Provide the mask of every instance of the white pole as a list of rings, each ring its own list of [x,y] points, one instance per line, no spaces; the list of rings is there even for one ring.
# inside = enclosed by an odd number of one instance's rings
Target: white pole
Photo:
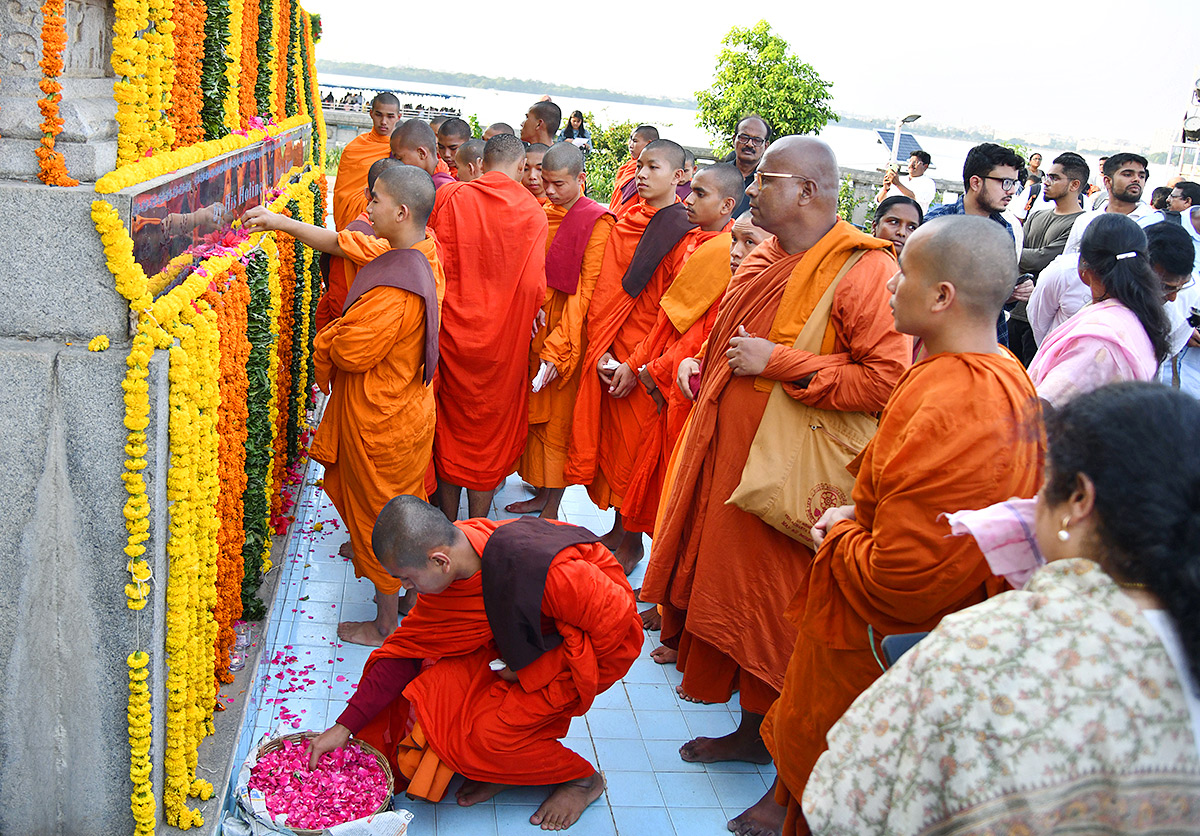
[[[891,152],[891,162],[894,166],[898,164],[898,152],[903,121],[902,119],[897,121],[894,134]]]

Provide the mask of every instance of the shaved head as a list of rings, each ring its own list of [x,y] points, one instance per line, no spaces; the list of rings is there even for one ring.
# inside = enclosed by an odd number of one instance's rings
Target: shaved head
[[[562,112],[560,106],[553,102],[549,101],[539,101],[530,108],[530,112],[532,113],[545,124],[546,131],[552,136],[556,134],[561,123],[562,117]]]
[[[400,106],[399,100],[393,93],[384,91],[377,94],[371,101],[371,107],[382,106],[389,106],[398,110]]]
[[[397,163],[381,170],[372,191],[386,193],[396,204],[407,206],[412,213],[415,221],[422,229],[427,223],[434,204],[435,189],[432,179],[426,171],[416,167]]]
[[[543,170],[556,172],[565,171],[569,177],[576,177],[583,171],[584,163],[582,151],[576,146],[569,142],[562,142],[554,145],[547,150],[543,158]]]
[[[523,142],[512,133],[495,135],[486,142],[484,152],[484,168],[489,171],[520,163],[525,159],[526,150]]]
[[[839,170],[835,154],[830,146],[823,141],[814,137],[802,136],[788,136],[780,139],[769,147],[771,166],[768,170],[783,173],[801,174],[815,181],[821,191],[831,190],[835,201],[839,183]]]
[[[372,534],[372,550],[384,568],[395,574],[393,570],[420,569],[426,566],[430,552],[452,545],[460,535],[457,528],[438,510],[414,496],[402,495],[389,500],[377,517]]]
[[[902,270],[906,277],[918,280],[927,288],[943,282],[953,285],[956,292],[956,302],[973,318],[986,323],[994,323],[1014,289],[1018,273],[1016,256],[1012,240],[1000,225],[989,218],[963,215],[937,218],[919,227],[908,239],[902,252]]]
[[[646,142],[653,142],[659,140],[660,136],[657,128],[651,125],[643,124],[634,129],[632,135]]]
[[[526,156],[533,154],[533,155],[544,154],[548,151],[550,146],[540,143],[530,143],[526,148]]]
[[[436,129],[439,135],[446,138],[463,139],[469,139],[471,136],[471,128],[468,122],[459,118],[449,118],[442,123],[441,127]]]
[[[433,128],[421,119],[414,118],[405,121],[397,125],[391,133],[391,149],[393,154],[403,151],[411,151],[421,148],[427,149],[431,154],[436,156],[437,146],[437,139]]]
[[[436,116],[429,120],[429,125],[433,131],[437,132],[448,119],[450,117],[442,116]]]
[[[373,162],[368,171],[367,180],[367,187],[368,191],[374,188],[374,184],[381,173],[389,167],[403,165],[400,161],[389,157],[385,157]]]
[[[515,131],[512,126],[506,123],[498,122],[489,126],[483,135],[483,139],[486,141],[497,135],[506,134],[510,134],[515,135]]]
[[[745,191],[745,179],[735,165],[725,163],[721,163],[697,170],[695,177],[697,179],[703,178],[705,184],[722,198],[734,198],[737,202],[741,201]]]
[[[659,139],[651,142],[643,149],[642,153],[652,152],[661,155],[673,169],[683,169],[685,164],[685,156],[683,147],[670,140]]]
[[[468,164],[473,162],[482,160],[484,154],[485,142],[481,139],[475,138],[467,141],[459,148],[456,154],[456,161],[461,169]]]

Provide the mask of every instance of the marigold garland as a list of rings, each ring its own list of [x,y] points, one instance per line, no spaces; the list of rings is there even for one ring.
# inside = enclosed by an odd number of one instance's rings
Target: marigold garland
[[[229,5],[228,30],[228,44],[226,54],[225,76],[227,86],[223,101],[224,123],[228,131],[235,131],[244,123],[239,111],[240,99],[240,85],[242,73],[242,37],[245,0],[230,0]]]
[[[273,105],[275,85],[273,68],[276,48],[275,37],[277,30],[275,25],[278,0],[258,0],[258,10],[257,25],[258,37],[255,55],[257,62],[255,73],[255,102],[258,115],[264,119],[274,117],[278,114]]]
[[[205,49],[204,29],[207,15],[205,3],[182,0],[176,6],[172,19],[176,26],[175,35],[176,72],[171,94],[170,123],[174,129],[176,149],[194,144],[204,139],[201,117],[203,102],[201,86],[201,70]]]
[[[129,744],[131,748],[130,777],[134,788],[130,798],[135,822],[134,836],[149,836],[154,833],[156,803],[151,782],[152,766],[149,756],[152,730],[149,688],[147,684],[149,655],[143,651],[135,651],[127,657],[129,692],[127,715]]]
[[[291,115],[286,111],[286,96],[289,76],[288,67],[288,60],[290,37],[290,14],[291,0],[277,0],[274,6],[274,18],[272,26],[275,37],[275,46],[271,71],[272,99],[272,112],[277,120]]]
[[[147,46],[148,55],[143,83],[146,96],[146,115],[149,134],[148,148],[155,153],[167,150],[173,147],[175,139],[174,129],[168,117],[171,105],[171,94],[175,76],[174,45],[175,25],[172,20],[173,0],[148,0],[148,19],[151,27],[142,36]]]
[[[241,123],[245,125],[251,117],[260,115],[256,99],[256,88],[259,66],[258,54],[259,32],[259,0],[243,0],[242,13],[242,47],[240,57],[240,77],[238,89]]]
[[[39,179],[45,184],[59,186],[78,186],[78,181],[69,176],[62,153],[55,150],[55,139],[62,130],[64,122],[58,114],[58,104],[61,99],[61,85],[57,80],[63,69],[63,53],[67,39],[65,28],[65,0],[45,0],[42,6],[43,23],[42,30],[42,57],[39,64],[44,74],[38,85],[45,96],[37,102],[43,118],[41,125],[42,138],[35,152],[39,160]]]

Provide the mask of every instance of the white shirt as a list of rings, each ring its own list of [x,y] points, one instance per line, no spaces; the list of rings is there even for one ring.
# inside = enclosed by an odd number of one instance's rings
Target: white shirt
[[[1077,218],[1072,227],[1065,249],[1063,254],[1078,253],[1084,232],[1090,223],[1098,217],[1104,214],[1106,209],[1102,208],[1084,212]],[[1146,203],[1138,203],[1133,211],[1127,216],[1133,220],[1138,221],[1157,212],[1152,206]]]
[[[1052,260],[1041,272],[1027,305],[1027,316],[1036,342],[1040,345],[1048,334],[1071,317],[1091,301],[1091,290],[1078,276],[1078,253],[1064,253]]]
[[[921,207],[923,213],[927,211],[936,193],[936,185],[933,178],[925,175],[915,178],[907,175],[899,178],[900,183],[913,192],[913,198]],[[886,194],[884,199],[896,196],[904,196],[902,192],[892,185]]]

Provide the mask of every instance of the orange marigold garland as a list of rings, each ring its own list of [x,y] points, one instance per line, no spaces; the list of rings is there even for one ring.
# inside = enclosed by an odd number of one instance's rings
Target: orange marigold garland
[[[205,139],[201,119],[202,106],[201,71],[204,52],[204,26],[206,18],[206,8],[204,3],[184,0],[175,5],[172,19],[175,25],[174,35],[176,68],[171,97],[170,121],[174,131],[175,148],[188,146]]]
[[[240,116],[243,124],[247,123],[250,118],[259,115],[255,95],[255,87],[258,75],[259,60],[257,52],[259,25],[259,0],[245,0],[243,5],[242,42],[241,53],[239,57],[241,71],[240,82],[238,91]]]
[[[294,302],[296,277],[294,250],[294,238],[281,232],[276,232],[281,290],[281,309],[279,317],[280,334],[276,346],[278,365],[276,384],[276,395],[278,410],[272,478],[272,514],[276,530],[286,526],[285,516],[291,511],[283,505],[283,487],[289,462],[288,449],[288,426],[291,410],[292,376],[291,372],[295,324]]]
[[[48,185],[75,186],[79,181],[69,177],[62,153],[54,150],[56,136],[62,131],[63,121],[59,115],[58,105],[61,100],[61,85],[57,80],[63,69],[63,53],[67,39],[65,27],[65,0],[45,0],[42,7],[43,22],[42,33],[43,50],[40,65],[44,75],[38,85],[45,95],[38,103],[43,119],[41,126],[42,134],[41,145],[35,152],[39,160],[39,179]]]
[[[276,38],[272,84],[273,82],[272,97],[275,119],[280,120],[286,117],[286,93],[290,77],[288,65],[288,47],[290,35],[290,20],[291,0],[279,0],[276,4],[275,27]]]

